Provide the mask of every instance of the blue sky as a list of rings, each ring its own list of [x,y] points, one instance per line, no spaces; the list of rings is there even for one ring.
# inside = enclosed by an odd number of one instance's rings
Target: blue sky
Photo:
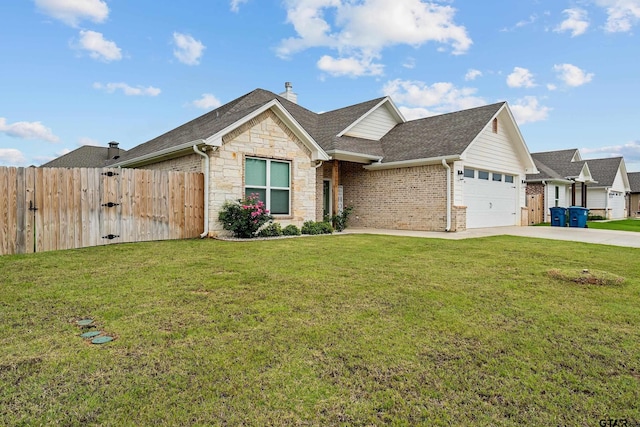
[[[389,94],[408,120],[505,100],[509,102],[531,152],[580,147],[585,159],[623,154],[629,171],[640,171],[640,39],[640,0],[519,0],[514,2],[465,0],[434,1],[406,0],[190,0],[165,2],[141,0],[25,0],[0,2],[0,165],[35,166],[83,145],[105,145],[113,139],[127,150],[258,87],[280,93],[286,80],[292,82],[300,105],[319,113]]]

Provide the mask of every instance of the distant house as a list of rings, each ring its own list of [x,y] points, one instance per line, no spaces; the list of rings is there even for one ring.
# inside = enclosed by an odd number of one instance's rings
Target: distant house
[[[70,152],[41,165],[41,167],[58,167],[67,168],[82,167],[86,168],[105,167],[117,160],[127,151],[119,148],[118,142],[109,142],[108,147],[88,146],[82,146]]]
[[[297,97],[289,83],[280,95],[261,89],[257,89],[195,119],[127,151],[112,166],[205,172],[206,179],[208,231],[211,236],[223,231],[217,220],[218,211],[225,201],[239,199],[249,193],[258,193],[279,223],[300,225],[307,220],[322,220],[325,215],[334,214],[347,205],[354,208],[350,221],[353,226],[397,229],[455,231],[470,228],[521,224],[525,201],[525,175],[538,172],[508,105],[504,102],[408,122],[388,96],[319,114],[297,105]]]
[[[544,221],[549,221],[549,208],[556,206],[564,207],[573,206],[581,206],[589,209],[591,215],[597,215],[610,219],[625,218],[625,196],[629,189],[626,168],[622,157],[582,160],[578,149],[531,153],[538,170],[538,174],[527,174],[527,195],[531,200],[538,196],[542,197],[544,209]]]
[[[628,179],[630,187],[630,191],[628,195],[628,213],[629,217],[640,217],[640,172],[636,172],[632,173],[628,173]]]

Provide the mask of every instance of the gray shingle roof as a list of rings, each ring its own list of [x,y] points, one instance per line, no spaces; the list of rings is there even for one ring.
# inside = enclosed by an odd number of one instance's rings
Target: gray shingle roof
[[[95,167],[99,168],[107,166],[110,162],[108,158],[108,148],[104,147],[90,146],[83,146],[66,154],[41,165],[41,167],[55,167],[72,168],[76,167],[95,168]],[[127,152],[120,148],[120,156],[123,156]]]
[[[565,179],[571,177],[578,177],[585,163],[586,162],[582,161],[571,162],[578,151],[577,149],[567,149],[567,150],[533,153],[531,155],[540,173],[527,175],[527,180],[554,179]]]
[[[631,192],[636,193],[640,193],[640,172],[635,172],[631,173],[628,173],[628,178],[631,190]]]
[[[138,146],[130,150],[117,161],[126,161],[193,141],[207,138],[211,136],[275,99],[279,101],[282,105],[325,151],[340,150],[372,156],[383,157],[383,162],[461,154],[502,106],[504,102],[457,112],[399,124],[380,141],[374,141],[337,135],[386,98],[379,98],[320,114],[315,113],[269,91],[257,89],[220,107]]]
[[[383,163],[398,161],[454,155],[462,154],[469,145],[506,102],[501,102],[485,106],[411,121],[398,125],[382,138],[382,145],[385,155]]]
[[[623,157],[611,157],[613,158],[591,159],[586,160],[593,178],[598,183],[593,186],[602,187],[609,187],[613,185],[617,173],[623,160]]]

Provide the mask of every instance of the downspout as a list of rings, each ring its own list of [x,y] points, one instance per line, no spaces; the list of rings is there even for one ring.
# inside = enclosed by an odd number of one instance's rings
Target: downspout
[[[609,219],[608,210],[609,208],[608,203],[610,191],[611,190],[610,188],[606,188],[605,207],[605,219]]]
[[[320,161],[316,166],[315,164],[314,169],[317,169],[323,165],[323,161]]]
[[[206,153],[198,149],[197,145],[193,145],[194,152],[200,155],[205,159],[204,166],[204,224],[204,230],[202,234],[200,234],[200,238],[204,238],[208,236],[209,230],[209,193],[210,165],[209,158]]]
[[[445,231],[449,232],[451,229],[451,167],[447,163],[445,159],[442,159],[442,164],[445,168],[447,172],[446,189],[447,194],[446,195],[446,226]]]

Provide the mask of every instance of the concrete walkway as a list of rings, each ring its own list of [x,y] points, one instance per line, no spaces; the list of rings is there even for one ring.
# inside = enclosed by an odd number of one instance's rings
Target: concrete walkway
[[[610,230],[588,229],[567,227],[525,226],[521,227],[509,226],[507,227],[498,227],[474,229],[458,232],[435,232],[400,230],[392,230],[368,228],[348,228],[342,232],[346,234],[378,234],[402,236],[434,238],[451,239],[456,240],[481,237],[504,235],[582,242],[618,246],[640,248],[640,233]]]

